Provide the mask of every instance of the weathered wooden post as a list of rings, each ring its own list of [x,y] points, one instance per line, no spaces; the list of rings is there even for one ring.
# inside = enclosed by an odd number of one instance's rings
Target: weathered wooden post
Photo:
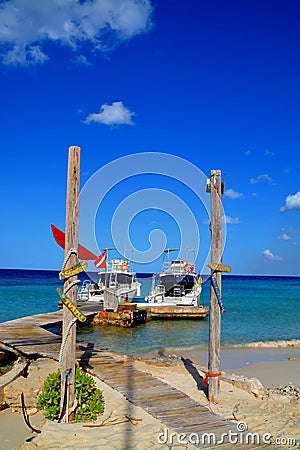
[[[66,207],[65,247],[65,259],[64,270],[70,269],[78,263],[78,258],[77,254],[78,248],[78,226],[79,204],[80,180],[80,147],[74,146],[70,146],[68,152],[68,175],[67,184]],[[61,409],[65,408],[65,416],[67,422],[74,403],[75,399],[75,369],[76,331],[76,326],[73,313],[64,305],[63,308],[63,337],[64,347],[62,352],[61,369]],[[76,307],[77,301],[77,284],[73,283],[77,281],[77,274],[68,278],[64,282],[64,292]],[[71,283],[74,286],[70,287]]]
[[[215,271],[215,267],[222,264],[222,201],[221,197],[222,193],[221,170],[211,170],[210,182],[208,184],[208,190],[211,194],[211,270],[210,303],[209,336],[209,348],[208,371],[207,377],[209,381],[208,386],[208,397],[211,402],[217,403],[220,389],[220,341],[221,313],[216,288],[213,284],[213,280],[217,282],[217,289],[219,289],[219,298],[221,298],[221,287],[222,271]]]

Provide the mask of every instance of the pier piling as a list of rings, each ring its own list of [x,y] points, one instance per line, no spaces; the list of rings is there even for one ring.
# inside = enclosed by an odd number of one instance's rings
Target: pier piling
[[[64,258],[65,256],[64,270],[70,269],[78,263],[78,226],[79,204],[80,180],[80,147],[74,146],[70,146],[68,152],[68,173],[67,184],[66,207],[65,247]],[[69,413],[72,409],[75,399],[75,365],[76,357],[75,353],[76,345],[76,323],[71,327],[71,323],[74,318],[73,314],[64,304],[63,309],[63,321],[61,373],[61,409],[66,409],[65,420],[69,422]],[[77,303],[77,284],[71,284],[77,281],[77,274],[65,280],[64,285],[64,291],[75,307]]]
[[[208,397],[211,402],[216,403],[218,402],[220,387],[220,339],[221,317],[221,313],[216,291],[211,280],[210,293],[209,343],[208,373],[207,376],[209,381],[208,386]],[[211,261],[214,265],[218,265],[222,263],[222,195],[223,187],[221,181],[221,170],[211,170],[211,175],[208,190],[211,195]],[[222,278],[222,272],[211,268],[211,277],[215,277],[219,292],[221,296],[222,288],[221,284]]]

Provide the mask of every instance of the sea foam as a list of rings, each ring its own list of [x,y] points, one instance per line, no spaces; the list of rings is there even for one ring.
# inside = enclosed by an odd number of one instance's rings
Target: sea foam
[[[238,347],[257,348],[268,348],[266,347],[273,348],[281,348],[296,347],[300,347],[300,340],[296,339],[292,339],[294,340],[287,340],[269,341],[265,341],[253,342],[242,344],[238,344],[234,345],[234,347]]]

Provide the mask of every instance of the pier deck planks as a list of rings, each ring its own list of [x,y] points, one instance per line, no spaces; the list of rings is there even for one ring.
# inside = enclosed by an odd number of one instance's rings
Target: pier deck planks
[[[167,427],[181,433],[192,434],[215,433],[217,440],[225,433],[231,431],[236,433],[236,424],[226,420],[198,403],[182,392],[148,373],[140,371],[132,366],[130,361],[111,354],[93,344],[81,343],[76,344],[76,358],[88,371],[122,394],[127,399],[135,405],[140,407],[162,422]],[[62,320],[62,310],[53,313],[41,314],[0,323],[0,342],[10,346],[21,352],[30,358],[36,356],[50,357],[57,360],[61,342],[61,337],[49,331],[43,327],[60,325]],[[232,448],[232,444],[227,442],[214,446],[207,443],[194,445],[199,448],[224,450]],[[247,444],[247,450],[269,448],[269,445]],[[92,317],[96,311],[91,308],[87,310],[80,308],[87,317]],[[242,450],[244,445],[234,444],[235,450]]]

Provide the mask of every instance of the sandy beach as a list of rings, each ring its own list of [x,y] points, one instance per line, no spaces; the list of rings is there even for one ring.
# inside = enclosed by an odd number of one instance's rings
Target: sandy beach
[[[132,365],[140,370],[150,373],[185,393],[193,399],[229,420],[245,423],[249,430],[262,434],[268,433],[276,439],[281,439],[284,444],[282,448],[289,448],[287,440],[293,438],[298,445],[300,441],[300,402],[295,395],[284,395],[277,393],[275,387],[285,387],[292,383],[293,387],[300,387],[300,367],[299,348],[279,349],[235,349],[222,350],[222,360],[226,362],[226,374],[233,374],[257,378],[262,381],[264,388],[273,388],[273,392],[265,390],[264,398],[257,397],[225,381],[221,381],[221,393],[218,405],[209,403],[203,391],[197,385],[195,378],[184,362],[188,361],[197,371],[201,377],[205,373],[200,370],[206,365],[206,352],[194,350],[183,350],[171,355],[166,354],[150,358],[132,358]],[[85,449],[167,449],[170,445],[159,443],[158,437],[165,429],[164,425],[145,411],[127,401],[121,394],[96,378],[97,385],[103,392],[105,400],[105,412],[96,423],[59,424],[45,420],[41,413],[37,413],[35,409],[31,409],[30,421],[35,428],[42,430],[40,434],[34,433],[27,427],[21,414],[10,408],[0,412],[1,429],[0,433],[1,449],[5,450],[18,449],[55,449],[60,448],[75,449],[80,448]],[[47,373],[57,369],[57,362],[46,359],[39,359],[29,366],[28,378],[19,377],[14,383],[14,391],[32,389],[37,397]],[[187,446],[177,444],[176,448],[194,448],[189,442]],[[294,444],[290,448],[295,448]]]

